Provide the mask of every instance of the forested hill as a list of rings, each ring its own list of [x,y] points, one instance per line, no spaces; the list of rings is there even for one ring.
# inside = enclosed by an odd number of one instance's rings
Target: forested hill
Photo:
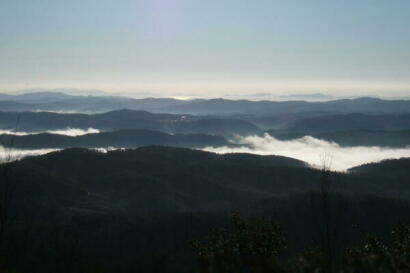
[[[376,175],[380,175],[404,179],[407,175],[408,182],[410,185],[410,158],[403,158],[399,159],[394,159],[386,160],[376,163],[370,163],[355,167],[348,170],[353,173],[364,173]]]
[[[156,145],[180,147],[197,148],[224,146],[233,146],[224,137],[204,134],[170,134],[157,131],[134,129],[136,130],[121,130],[110,132],[93,133],[80,136],[69,136],[46,133],[18,136],[4,134],[0,136],[0,143],[6,147],[21,149],[42,149],[51,148],[55,149],[79,147],[90,148],[105,148],[109,147],[116,148],[134,148],[142,146]]]
[[[154,207],[160,209],[173,209],[214,208],[225,209],[239,206],[244,202],[251,202],[280,195],[286,195],[317,190],[321,179],[321,171],[309,167],[303,162],[290,158],[274,156],[261,156],[246,154],[234,154],[220,155],[195,150],[166,147],[144,147],[133,150],[113,151],[106,153],[83,149],[70,149],[41,156],[24,159],[13,164],[14,174],[20,185],[31,184],[31,179],[38,178],[38,182],[51,178],[57,182],[50,188],[69,187],[90,193],[89,197],[92,204],[92,195],[119,201],[106,205],[110,206],[122,204],[126,207],[131,206],[142,210]],[[384,196],[394,196],[404,198],[410,198],[410,184],[408,184],[408,169],[406,164],[400,175],[391,178],[388,173],[371,173],[334,174],[334,188],[344,192],[367,194],[377,194],[382,191]],[[26,198],[35,198],[35,190]]]
[[[280,139],[293,139],[309,135],[317,138],[335,142],[343,146],[373,146],[396,147],[404,147],[410,144],[410,113],[375,115],[352,113],[351,114],[333,115],[322,115],[306,117],[299,116],[287,121],[270,121],[270,125],[281,124],[280,128],[272,129],[266,131],[271,135]]]
[[[321,211],[323,172],[309,167],[303,162],[286,157],[239,154],[220,155],[188,149],[150,146],[131,150],[112,151],[104,153],[86,149],[69,149],[35,157],[29,157],[13,163],[0,165],[0,174],[14,187],[10,205],[10,221],[6,243],[10,245],[3,257],[9,257],[10,264],[20,272],[55,272],[56,266],[61,266],[58,271],[63,273],[82,272],[95,272],[89,269],[103,268],[108,272],[154,272],[190,273],[196,270],[195,260],[190,253],[188,242],[202,236],[214,227],[225,227],[230,212],[236,209],[254,216],[269,217],[284,225],[289,242],[288,253],[293,253],[319,241],[317,229]],[[410,192],[408,161],[391,161],[403,172],[392,178],[388,172],[353,172],[347,174],[331,173],[331,212],[343,225],[342,242],[347,244],[360,241],[364,232],[384,234],[394,225],[408,219]],[[374,164],[375,169],[387,163]],[[15,260],[25,254],[24,260]]]
[[[245,135],[260,133],[260,129],[250,122],[243,120],[232,118],[204,117],[197,117],[188,115],[156,114],[144,111],[119,110],[100,114],[62,114],[43,112],[25,112],[21,113],[13,112],[0,112],[0,129],[5,129],[12,130],[17,128],[20,131],[25,131],[32,132],[70,128],[77,128],[84,129],[93,128],[108,131],[124,129],[141,129],[154,130],[172,133],[197,133],[221,135],[228,136],[236,134]]]
[[[400,130],[410,130],[410,113],[395,114],[373,115],[354,113],[351,114],[339,115],[332,115],[313,117],[303,118],[296,121],[287,128],[287,130],[306,134],[326,132],[344,131],[363,130],[383,130],[387,131]]]
[[[276,138],[283,140],[295,139],[303,137],[307,135],[323,140],[335,142],[341,146],[351,147],[352,146],[363,146],[400,147],[404,148],[410,144],[410,130],[387,131],[375,130],[354,130],[338,131],[315,133],[296,132],[273,130],[268,130],[267,133]]]
[[[134,207],[138,210],[153,208],[160,209],[186,209],[215,207],[221,209],[226,209],[234,207],[245,201],[257,200],[280,193],[288,193],[305,189],[312,187],[312,183],[301,181],[301,176],[314,177],[319,175],[317,171],[307,168],[304,162],[284,157],[270,156],[265,157],[246,154],[219,155],[195,150],[166,147],[144,147],[133,150],[115,151],[104,153],[83,149],[70,149],[41,156],[24,159],[14,164],[13,168],[15,176],[22,184],[30,184],[31,177],[53,178],[56,182],[52,189],[58,185],[88,192],[92,202],[92,197],[97,195],[117,199],[117,201],[106,205],[113,206],[123,203],[125,207]],[[32,197],[37,196],[33,192]]]

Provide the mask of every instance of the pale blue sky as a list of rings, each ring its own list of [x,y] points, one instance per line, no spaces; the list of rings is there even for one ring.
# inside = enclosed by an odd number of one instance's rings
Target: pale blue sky
[[[226,94],[245,94],[265,92],[280,93],[324,92],[343,95],[354,94],[402,95],[410,92],[410,1],[406,0],[299,0],[254,0],[57,0],[0,0],[0,91],[9,91],[28,88],[65,88],[98,89],[115,92],[152,92],[159,95],[190,96],[222,96]]]

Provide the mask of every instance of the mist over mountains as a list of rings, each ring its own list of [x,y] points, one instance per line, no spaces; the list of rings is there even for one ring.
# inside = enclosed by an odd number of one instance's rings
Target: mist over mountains
[[[309,136],[287,140],[279,140],[267,134],[262,136],[251,136],[239,138],[236,143],[236,146],[214,147],[207,147],[203,150],[224,154],[229,153],[249,153],[263,155],[268,155],[272,154],[285,156],[305,161],[313,167],[320,169],[325,163],[329,169],[336,171],[346,171],[353,167],[371,162],[378,162],[387,159],[396,159],[410,157],[410,146],[399,148],[394,148],[375,146],[362,146],[358,145],[342,147],[338,144]]]
[[[72,128],[68,127],[64,129],[52,130],[48,130],[44,132],[40,131],[41,132],[27,132],[11,130],[0,130],[0,135],[4,134],[9,135],[23,136],[30,135],[40,134],[44,133],[61,135],[74,136],[79,136],[92,133],[99,133],[99,130],[92,128],[84,129]]]
[[[23,272],[55,272],[57,264],[62,273],[97,272],[100,267],[112,272],[149,272],[196,273],[197,266],[187,243],[216,227],[230,228],[226,220],[233,210],[246,215],[272,219],[283,224],[289,237],[289,256],[321,243],[320,229],[322,220],[324,179],[330,179],[328,198],[333,202],[328,212],[343,220],[342,247],[358,244],[364,233],[388,234],[393,226],[403,222],[410,222],[410,187],[408,183],[410,150],[410,102],[406,100],[385,100],[370,98],[347,99],[316,102],[294,101],[257,101],[214,99],[188,100],[69,95],[62,93],[38,93],[0,96],[0,190],[7,188],[5,182],[13,184],[13,197],[10,204],[12,221],[6,241],[10,248],[1,254],[9,259],[11,265]]]
[[[163,113],[206,115],[269,115],[292,114],[306,112],[339,113],[368,113],[372,114],[399,113],[408,112],[410,104],[409,100],[385,100],[367,97],[368,98],[344,99],[320,102],[292,101],[253,101],[243,100],[209,99],[180,100],[169,98],[154,98],[136,99],[124,97],[106,96],[77,96],[69,95],[59,92],[41,92],[16,95],[0,94],[0,108],[4,111],[38,111],[81,112],[104,112],[121,109],[140,110]]]
[[[38,1],[0,0],[0,273],[410,273],[410,0],[389,1],[263,0],[184,1],[180,0],[110,0]]]
[[[14,149],[59,149],[72,147],[99,148],[109,147],[118,148],[132,148],[150,145],[160,145],[180,147],[201,148],[217,152],[247,152],[261,154],[278,154],[296,157],[317,166],[324,155],[333,155],[337,160],[335,169],[343,170],[356,165],[388,158],[408,156],[407,147],[410,143],[410,102],[406,100],[385,100],[370,98],[347,99],[318,102],[290,101],[277,102],[216,99],[186,100],[147,98],[148,99],[135,99],[123,97],[67,95],[61,92],[41,92],[15,95],[0,95],[0,102],[9,107],[12,111],[2,108],[0,114],[0,124],[1,142],[5,148],[14,145]],[[360,153],[364,154],[360,160],[355,160]],[[15,107],[15,104],[22,104],[23,108]],[[56,112],[37,112],[47,110]],[[78,113],[60,113],[65,111]],[[318,147],[312,143],[321,143]],[[31,112],[25,110],[37,110]]]

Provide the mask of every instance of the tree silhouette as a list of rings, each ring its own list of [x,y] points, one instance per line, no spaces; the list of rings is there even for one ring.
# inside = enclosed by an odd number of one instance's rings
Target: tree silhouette
[[[203,241],[193,241],[191,244],[200,265],[201,271],[210,273],[217,272],[270,272],[277,267],[277,257],[281,254],[286,245],[282,230],[280,226],[272,221],[257,219],[248,221],[242,218],[239,213],[234,213],[231,218],[232,228],[228,230],[226,229],[220,229],[212,231],[210,235]]]

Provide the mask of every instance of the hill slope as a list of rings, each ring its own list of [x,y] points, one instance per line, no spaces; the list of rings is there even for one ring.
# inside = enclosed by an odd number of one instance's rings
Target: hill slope
[[[120,110],[106,113],[89,115],[85,114],[62,114],[43,112],[38,113],[28,112],[19,113],[13,112],[0,112],[0,129],[14,129],[17,127],[19,131],[44,131],[49,130],[64,129],[68,127],[74,128],[87,129],[91,127],[104,131],[108,131],[124,129],[144,129],[161,131],[171,133],[192,133],[209,134],[229,136],[236,134],[245,135],[259,133],[260,129],[251,123],[240,119],[203,117],[197,117],[186,115],[160,114],[155,114],[144,111]]]
[[[295,252],[316,242],[320,242],[321,214],[321,204],[320,185],[323,177],[320,171],[307,168],[303,162],[282,157],[241,154],[220,155],[187,149],[164,147],[146,147],[131,150],[102,153],[85,149],[70,149],[41,156],[28,158],[6,165],[0,165],[0,174],[8,165],[13,189],[13,196],[10,208],[13,221],[9,226],[7,241],[12,243],[4,255],[11,258],[27,255],[22,260],[9,259],[22,272],[56,272],[56,264],[60,266],[58,273],[91,272],[89,268],[103,268],[108,272],[150,272],[183,273],[196,272],[195,261],[190,254],[187,241],[203,237],[211,228],[227,226],[228,213],[235,208],[248,215],[272,218],[283,225],[289,241],[289,251]],[[408,166],[399,164],[402,173],[393,178],[382,172],[368,172],[331,175],[332,186],[339,194],[328,196],[334,205],[329,208],[343,226],[339,239],[348,244],[362,238],[362,233],[369,232],[384,235],[394,225],[408,218],[410,191]],[[374,164],[376,169],[386,163]]]
[[[201,134],[169,134],[157,131],[143,130],[123,130],[82,135],[83,136],[69,136],[45,133],[21,136],[5,135],[0,135],[0,143],[4,146],[19,149],[41,149],[50,148],[55,149],[79,147],[90,148],[104,148],[108,147],[119,148],[133,148],[143,146],[156,145],[182,147],[197,148],[201,148],[209,146],[229,146],[231,145],[224,137]]]
[[[321,171],[306,167],[304,162],[288,158],[273,156],[260,156],[245,154],[235,154],[219,155],[200,151],[167,147],[145,147],[132,150],[103,153],[81,149],[71,149],[22,160],[14,164],[16,178],[21,179],[29,177],[32,169],[37,174],[47,177],[51,176],[63,185],[69,184],[73,187],[110,198],[120,198],[126,204],[138,203],[141,209],[151,207],[183,209],[218,207],[226,209],[239,204],[282,195],[301,193],[318,189],[321,178]],[[392,179],[388,173],[375,176],[371,173],[333,174],[338,183],[334,184],[335,189],[350,193],[375,194],[381,192],[386,196],[395,196],[410,197],[410,186],[408,182],[409,168],[399,168],[403,171]],[[23,184],[31,182],[29,178]]]

